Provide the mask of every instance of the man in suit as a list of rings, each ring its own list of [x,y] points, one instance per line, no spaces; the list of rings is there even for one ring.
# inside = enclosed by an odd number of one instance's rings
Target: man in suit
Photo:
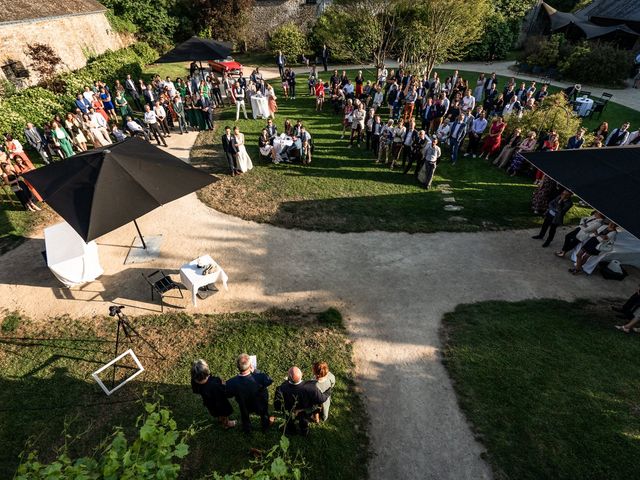
[[[91,103],[80,93],[78,93],[76,97],[75,103],[76,107],[80,109],[80,111],[84,114],[88,114],[88,111],[91,106]]]
[[[225,133],[222,137],[222,141],[223,149],[226,158],[231,172],[231,176],[235,176],[237,172],[240,173],[237,168],[236,159],[237,153],[238,155],[238,150],[235,138],[231,133],[231,129],[228,125],[225,128]]]
[[[289,86],[289,93],[291,97],[291,98],[295,100],[296,90],[296,74],[294,70],[290,68],[287,80],[287,82]]]
[[[276,63],[278,67],[280,76],[282,79],[284,71],[284,68],[286,64],[286,58],[280,49],[276,57]]]
[[[41,131],[34,127],[33,123],[27,123],[26,127],[24,131],[25,136],[30,146],[36,150],[42,159],[45,164],[50,164],[50,158],[49,154],[47,150],[47,143],[45,138]]]
[[[258,414],[261,420],[262,430],[265,431],[273,424],[274,419],[268,415],[268,386],[272,384],[273,380],[266,374],[253,369],[248,355],[244,353],[239,355],[236,363],[239,373],[234,377],[228,380],[226,384],[226,394],[229,398],[233,397],[238,404],[240,411],[242,428],[244,433],[251,433],[250,413]]]
[[[291,434],[296,432],[295,420],[298,420],[301,435],[307,435],[309,431],[310,410],[315,406],[323,404],[331,395],[332,387],[322,393],[318,389],[315,381],[309,381],[303,382],[301,369],[294,366],[288,370],[288,378],[277,388],[274,403],[274,408],[284,413],[288,416],[285,428],[285,433]]]
[[[539,234],[531,237],[535,239],[544,239],[548,229],[549,233],[547,240],[542,245],[543,248],[548,247],[553,240],[558,226],[563,225],[565,215],[566,215],[573,205],[572,194],[569,190],[563,190],[561,194],[550,202],[543,221]]]
[[[270,117],[267,121],[266,129],[268,133],[269,137],[269,141],[270,145],[273,145],[274,140],[277,136],[278,134],[277,127],[278,126],[274,125],[273,121]]]
[[[133,100],[138,110],[143,110],[142,104],[140,100],[140,95],[134,81],[132,80],[131,75],[127,75],[125,82],[125,87],[126,91],[130,96]]]
[[[451,157],[452,165],[456,163],[458,156],[459,149],[463,142],[467,132],[467,124],[463,114],[460,114],[456,120],[452,125],[449,140],[451,151]]]
[[[629,137],[629,122],[624,122],[622,126],[613,130],[606,139],[605,144],[607,147],[612,146],[621,146],[625,144]]]
[[[324,72],[327,72],[328,66],[329,50],[326,44],[323,44],[323,47],[321,53],[321,57],[324,70]]]

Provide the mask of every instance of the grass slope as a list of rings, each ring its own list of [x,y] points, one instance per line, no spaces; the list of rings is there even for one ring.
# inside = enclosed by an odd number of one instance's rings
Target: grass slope
[[[516,303],[490,302],[460,306],[444,318],[445,364],[454,381],[460,404],[486,447],[498,479],[531,480],[560,479],[629,479],[638,477],[637,459],[640,452],[640,380],[636,374],[640,345],[637,338],[622,334],[613,328],[615,318],[607,306],[579,302],[571,303],[554,300],[533,300]]]
[[[71,445],[72,456],[88,454],[117,424],[132,432],[135,418],[143,411],[138,399],[150,397],[151,391],[164,395],[163,403],[171,408],[179,427],[183,428],[195,421],[210,426],[190,441],[190,453],[183,462],[181,478],[195,479],[213,471],[230,472],[248,466],[250,448],[268,448],[278,441],[280,433],[275,428],[265,435],[260,432],[258,419],[254,418],[255,432],[247,438],[239,429],[223,431],[202,406],[200,397],[191,393],[189,371],[192,360],[205,357],[213,373],[227,379],[235,374],[234,359],[242,351],[257,355],[259,368],[272,376],[275,384],[270,388],[271,400],[276,386],[281,383],[291,365],[299,365],[307,378],[311,378],[311,363],[325,359],[338,380],[332,398],[330,418],[326,424],[314,425],[308,438],[292,437],[292,447],[304,456],[309,467],[305,479],[361,479],[366,477],[367,454],[366,419],[363,405],[353,385],[351,347],[333,311],[320,316],[296,314],[289,312],[272,312],[262,314],[247,313],[193,317],[181,314],[139,318],[134,323],[141,333],[158,346],[168,359],[163,361],[153,358],[149,349],[136,342],[133,347],[147,371],[111,397],[106,397],[89,375],[113,357],[114,320],[110,318],[87,320],[56,319],[46,327],[36,326],[12,313],[3,332],[0,361],[0,478],[11,478],[27,438],[46,460],[52,458],[55,449],[61,446],[63,426],[66,420],[74,419],[68,431],[72,440],[78,432],[89,431]]]

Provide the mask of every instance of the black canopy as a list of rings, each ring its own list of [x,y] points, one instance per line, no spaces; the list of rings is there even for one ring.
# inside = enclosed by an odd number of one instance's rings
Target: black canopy
[[[564,150],[553,152],[539,152],[523,153],[524,157],[551,178],[580,197],[586,202],[635,236],[640,239],[640,167],[640,147],[608,147],[603,148]]]
[[[63,217],[87,243],[145,214],[158,207],[199,189],[213,182],[214,177],[195,168],[176,157],[141,139],[131,138],[122,142],[98,149],[89,151],[26,173],[24,177],[33,185],[50,207]]]
[[[225,59],[230,55],[232,47],[230,43],[216,41],[211,39],[207,39],[194,36],[182,43],[178,45],[158,59],[154,63],[171,63],[187,61],[204,61]]]

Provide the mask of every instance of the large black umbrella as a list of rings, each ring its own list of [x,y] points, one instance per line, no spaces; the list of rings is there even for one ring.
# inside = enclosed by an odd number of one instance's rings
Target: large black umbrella
[[[178,45],[155,61],[155,63],[172,63],[186,61],[203,61],[225,59],[230,55],[232,46],[230,43],[197,37],[195,36]]]
[[[49,206],[62,216],[83,239],[88,242],[132,221],[158,207],[199,189],[213,182],[214,177],[195,168],[176,157],[141,139],[129,138],[122,142],[83,153],[29,172],[23,175],[42,196]],[[145,248],[144,241],[136,223],[136,227]]]
[[[640,172],[640,147],[601,148],[565,150],[554,152],[522,152],[526,159],[555,181],[573,192],[604,215],[640,239]]]

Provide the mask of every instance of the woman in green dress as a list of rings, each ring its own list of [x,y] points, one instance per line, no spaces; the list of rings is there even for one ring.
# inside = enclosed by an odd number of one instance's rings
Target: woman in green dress
[[[52,137],[54,141],[54,144],[60,148],[64,154],[64,157],[67,158],[74,155],[71,140],[69,135],[64,128],[59,125],[55,120],[51,124]]]
[[[181,98],[186,99],[187,93],[187,87],[183,80],[181,78],[177,78],[176,81],[176,88],[179,93]]]
[[[130,107],[126,99],[122,93],[118,91],[115,98],[115,103],[116,107],[120,113],[123,121],[123,125],[125,125],[127,116],[133,116],[133,112]]]
[[[197,129],[197,123],[194,108],[194,102],[192,96],[187,95],[185,98],[184,105],[185,113],[187,124],[193,128],[194,130]]]

